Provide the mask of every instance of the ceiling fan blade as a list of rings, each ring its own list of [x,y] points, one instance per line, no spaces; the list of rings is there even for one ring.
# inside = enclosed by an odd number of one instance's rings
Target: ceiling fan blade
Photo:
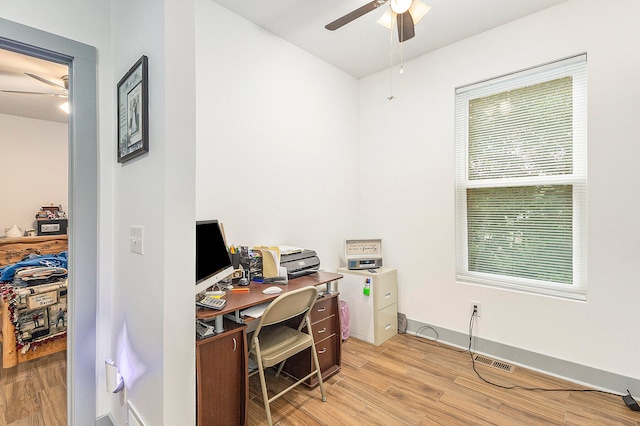
[[[387,0],[373,0],[373,1],[349,13],[326,25],[325,28],[331,31],[333,31],[370,12],[376,9],[387,2]]]
[[[415,33],[414,21],[409,11],[397,15],[397,23],[399,42],[401,43],[414,37]]]
[[[59,84],[46,79],[35,74],[25,72],[25,74],[32,78],[33,78],[43,83],[62,90],[66,92],[67,92],[67,88]]]
[[[43,92],[22,91],[16,90],[6,90],[0,89],[0,92],[5,93],[19,94],[36,95],[52,96],[55,97],[67,98],[69,96],[66,94],[59,94]]]

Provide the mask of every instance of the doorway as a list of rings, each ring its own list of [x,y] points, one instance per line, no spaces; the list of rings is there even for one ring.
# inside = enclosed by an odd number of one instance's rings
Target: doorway
[[[0,48],[0,152],[2,152],[4,183],[0,189],[0,199],[5,201],[0,212],[0,229],[11,229],[10,235],[17,234],[23,237],[16,240],[3,240],[3,247],[14,247],[17,252],[14,261],[20,261],[21,245],[28,244],[41,255],[53,256],[63,269],[67,267],[64,257],[57,254],[68,249],[66,230],[68,205],[68,188],[74,185],[68,178],[68,114],[61,107],[68,106],[68,91],[65,83],[69,73],[68,66]],[[2,368],[0,372],[7,406],[0,418],[1,424],[38,419],[55,424],[66,424],[67,415],[66,392],[66,330],[68,321],[67,290],[63,285],[65,276],[38,280],[40,285],[20,289],[15,292],[17,304],[11,317],[3,312]],[[48,296],[45,302],[32,306],[20,304],[30,290],[40,297]],[[24,399],[25,388],[38,397]],[[7,265],[7,259],[0,259],[2,265]],[[9,301],[5,300],[4,307],[8,308]]]
[[[71,425],[94,424],[96,419],[96,321],[98,204],[97,200],[98,186],[97,171],[98,157],[97,114],[97,81],[96,77],[97,63],[96,49],[87,45],[0,18],[0,48],[58,63],[67,65],[69,70],[69,99],[71,106],[68,130],[68,205],[69,223],[68,238],[69,267],[68,274],[70,285],[68,295],[69,318],[67,332],[67,423]]]

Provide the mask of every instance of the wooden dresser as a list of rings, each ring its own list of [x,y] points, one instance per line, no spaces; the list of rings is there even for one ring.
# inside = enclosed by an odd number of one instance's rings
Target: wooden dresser
[[[6,266],[17,262],[29,254],[57,254],[68,249],[68,235],[56,235],[54,236],[20,237],[21,238],[0,238],[0,267]]]
[[[43,255],[48,254],[57,254],[68,249],[68,235],[58,235],[54,236],[46,236],[11,238],[0,238],[0,268],[18,262],[29,254]],[[66,349],[66,336],[57,339],[42,345],[35,351],[30,350],[23,353],[16,349],[15,329],[9,317],[9,310],[7,305],[0,297],[0,324],[2,332],[0,339],[2,346],[2,368],[11,368],[19,363],[61,351]]]

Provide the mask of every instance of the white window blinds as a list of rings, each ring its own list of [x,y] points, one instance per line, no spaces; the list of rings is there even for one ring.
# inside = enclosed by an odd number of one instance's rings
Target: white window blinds
[[[586,293],[586,56],[582,55],[458,89],[456,93],[456,205],[457,277],[460,281],[500,286],[583,299]]]

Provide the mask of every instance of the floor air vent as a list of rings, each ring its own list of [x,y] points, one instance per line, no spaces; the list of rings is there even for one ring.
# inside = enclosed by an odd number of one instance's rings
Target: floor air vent
[[[495,368],[506,372],[511,373],[515,370],[515,366],[509,364],[504,362],[495,360],[490,358],[479,355],[475,355],[474,360],[475,362]]]

